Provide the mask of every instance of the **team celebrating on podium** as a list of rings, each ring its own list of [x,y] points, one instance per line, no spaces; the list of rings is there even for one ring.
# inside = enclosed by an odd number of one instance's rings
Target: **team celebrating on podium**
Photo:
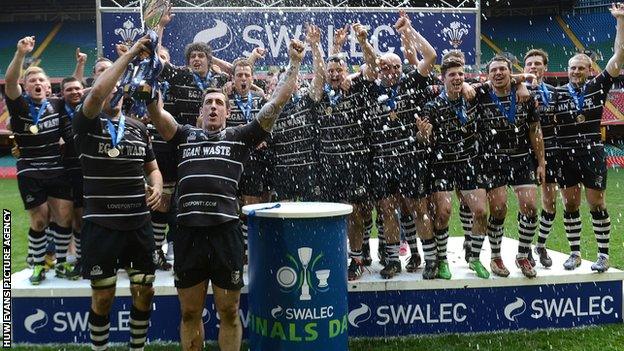
[[[30,220],[27,259],[33,270],[30,282],[36,286],[45,279],[48,236],[53,239],[56,262],[53,268],[57,277],[73,280],[83,278],[91,280],[92,302],[88,321],[93,350],[106,350],[118,269],[127,271],[133,300],[130,316],[131,350],[142,350],[146,340],[156,270],[171,270],[163,249],[168,226],[170,240],[168,256],[173,252],[174,279],[181,305],[181,339],[184,350],[200,350],[204,341],[202,314],[208,283],[212,281],[216,307],[220,316],[219,344],[222,350],[239,350],[242,333],[238,308],[246,261],[247,227],[239,206],[270,201],[321,201],[349,203],[354,207],[348,222],[349,280],[357,281],[372,263],[369,240],[376,212],[382,278],[390,279],[403,272],[421,272],[423,279],[452,279],[447,253],[453,193],[459,198],[466,263],[478,278],[506,277],[511,273],[500,255],[510,187],[518,200],[518,247],[515,264],[526,278],[537,276],[534,254],[544,268],[553,265],[545,246],[555,218],[557,192],[563,197],[563,223],[571,252],[563,267],[571,271],[581,265],[581,190],[583,186],[599,251],[591,269],[600,273],[609,270],[610,219],[605,200],[607,177],[606,157],[599,126],[607,95],[624,62],[624,5],[616,4],[610,9],[617,22],[614,52],[605,69],[592,78],[593,59],[579,52],[568,60],[568,84],[556,87],[544,83],[549,54],[535,47],[524,55],[524,73],[514,74],[511,60],[500,54],[488,61],[482,80],[467,79],[463,52],[452,50],[439,56],[402,11],[393,27],[401,38],[402,53],[375,53],[366,27],[358,22],[335,30],[332,50],[324,57],[320,44],[321,32],[317,26],[307,23],[304,43],[292,38],[288,50],[290,63],[274,86],[263,86],[255,79],[254,64],[264,56],[263,48],[230,63],[214,57],[207,43],[191,43],[185,48],[186,67],[171,65],[167,48],[145,36],[132,45],[117,45],[117,60],[97,59],[91,81],[83,78],[86,55],[78,50],[76,73],[62,81],[60,96],[52,96],[49,78],[41,68],[31,66],[22,74],[24,59],[35,48],[34,36],[21,39],[6,73],[5,95],[16,146],[18,186]],[[158,92],[143,101],[116,93],[128,64],[154,47],[163,63]],[[350,34],[358,41],[365,62],[356,73],[349,73],[349,57],[341,50]],[[305,81],[299,71],[307,49],[312,52],[312,80]],[[412,253],[404,268],[398,256],[403,233]],[[479,258],[486,237],[492,254],[488,267]],[[158,24],[160,37],[174,16],[168,11]],[[77,263],[67,261],[69,249],[76,251]],[[542,207],[538,210],[538,185],[541,189]]]

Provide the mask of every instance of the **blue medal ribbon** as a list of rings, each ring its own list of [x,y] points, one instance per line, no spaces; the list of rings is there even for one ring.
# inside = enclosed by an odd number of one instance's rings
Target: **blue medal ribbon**
[[[587,84],[584,84],[582,88],[580,89],[580,93],[577,93],[576,89],[574,87],[571,83],[568,83],[567,86],[569,92],[575,103],[578,112],[582,111],[584,107],[584,99],[586,91]]]
[[[448,102],[450,106],[454,109],[456,115],[462,125],[465,125],[467,122],[467,105],[465,101],[461,95],[458,100],[454,101],[450,101],[448,96],[446,90],[443,89],[440,95],[442,99]]]
[[[542,82],[539,86],[538,84],[538,90],[540,93],[542,101],[545,107],[548,107],[550,102],[549,96],[550,94],[550,92],[547,87],[545,83]]]
[[[38,123],[40,119],[46,111],[48,106],[49,106],[49,101],[46,99],[43,100],[40,106],[38,106],[34,102],[30,96],[26,95],[25,98],[29,106],[29,112],[34,125],[36,126]]]
[[[385,102],[387,107],[389,107],[392,111],[396,110],[396,98],[398,95],[398,84],[394,86],[387,88],[380,85],[378,85],[379,95],[387,94],[388,98]]]
[[[329,102],[332,107],[337,105],[342,96],[342,93],[340,89],[336,92],[334,91],[329,84],[325,84],[324,87],[324,91],[326,94],[329,100]],[[331,94],[332,90],[335,94]]]
[[[111,136],[111,144],[114,149],[120,143],[123,138],[125,129],[125,117],[122,113],[118,122],[118,127],[116,128],[114,123],[109,119],[107,119],[107,127],[109,132]]]
[[[509,109],[505,108],[498,97],[492,89],[489,93],[492,100],[497,106],[500,111],[507,119],[511,124],[515,124],[516,106],[516,91],[515,86],[511,86],[511,92],[509,96],[510,104]]]
[[[210,73],[208,73],[205,79],[202,79],[197,73],[193,73],[193,75],[195,83],[200,90],[204,91],[210,86],[210,82],[212,79],[212,77]]]
[[[64,106],[64,108],[70,120],[73,120],[73,118],[75,114],[75,109],[70,106],[68,105],[70,104],[65,103]]]
[[[253,97],[251,92],[248,92],[247,100],[245,104],[242,103],[241,97],[239,94],[235,94],[235,102],[238,107],[247,121],[247,122],[251,121],[251,113],[253,106]]]
[[[163,101],[166,101],[168,98],[168,94],[170,86],[169,82],[167,81],[162,81],[160,84],[160,90],[162,97]]]

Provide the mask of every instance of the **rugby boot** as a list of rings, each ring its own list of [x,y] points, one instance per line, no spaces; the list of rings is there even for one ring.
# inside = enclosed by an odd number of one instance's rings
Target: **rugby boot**
[[[435,279],[437,275],[438,271],[438,264],[437,260],[425,260],[425,266],[422,275],[423,279],[430,280]]]
[[[580,266],[582,261],[580,256],[576,254],[570,254],[569,258],[565,261],[563,265],[566,270],[573,270]]]
[[[158,247],[153,253],[153,261],[155,265],[157,270],[167,271],[171,270],[172,266],[171,263],[167,262],[165,255],[162,249]]]
[[[51,252],[46,252],[45,256],[44,257],[44,267],[46,271],[48,271],[56,266],[56,262],[55,253]]]
[[[388,263],[389,261],[386,252],[386,246],[384,245],[380,245],[378,248],[378,255],[380,264],[385,267]]]
[[[43,264],[35,264],[33,268],[33,272],[29,280],[32,285],[38,285],[42,282],[41,281],[45,280],[45,268]]]
[[[598,273],[602,273],[607,271],[610,267],[608,258],[603,256],[599,256],[596,262],[592,264],[591,268],[593,272],[594,271],[597,271]]]
[[[402,270],[400,261],[388,261],[384,268],[380,271],[380,274],[383,279],[389,279],[400,273],[401,273]]]
[[[55,265],[55,277],[59,278],[71,280],[76,280],[80,279],[80,271],[76,269],[77,268],[68,262],[62,262]]]
[[[537,274],[533,266],[529,260],[528,258],[519,258],[517,257],[515,261],[516,265],[521,271],[524,276],[528,278],[535,278]]]
[[[510,273],[508,269],[506,267],[502,259],[500,258],[495,258],[490,261],[490,266],[492,273],[498,276],[503,277],[508,277]]]
[[[416,254],[411,256],[410,257],[407,264],[406,265],[406,271],[410,273],[416,272],[417,270],[420,266],[422,262],[422,260],[420,256],[420,254]]]
[[[470,262],[471,250],[471,242],[468,240],[464,240],[463,244],[463,248],[465,252],[465,260],[468,264]]]
[[[536,262],[532,254],[532,250],[529,250],[527,258],[529,261],[532,267],[534,267],[536,266]]]
[[[351,281],[358,280],[363,274],[364,266],[362,260],[352,258],[350,264],[348,268],[348,280]]]
[[[442,261],[438,262],[438,267],[437,278],[446,279],[444,280],[449,280],[453,277],[450,271],[449,265],[447,261]]]
[[[372,259],[370,253],[370,245],[368,244],[363,244],[362,247],[362,262],[364,266],[371,266],[372,262]]]
[[[475,272],[476,276],[480,278],[485,279],[489,279],[490,275],[490,274],[487,270],[483,265],[480,260],[476,259],[473,259],[469,264],[469,269],[470,269]]]
[[[536,247],[534,252],[538,255],[539,259],[541,265],[547,268],[551,267],[552,265],[552,260],[549,256],[546,248],[544,247]]]

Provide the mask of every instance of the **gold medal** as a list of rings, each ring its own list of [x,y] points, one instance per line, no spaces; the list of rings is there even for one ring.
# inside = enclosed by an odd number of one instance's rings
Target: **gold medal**
[[[32,125],[29,127],[29,131],[33,134],[38,134],[39,130],[37,126],[36,125]]]
[[[110,157],[114,158],[119,156],[120,154],[120,150],[116,148],[110,148],[107,153],[109,157]]]
[[[325,110],[325,111],[327,115],[331,115],[333,111],[332,107],[327,107]]]
[[[584,115],[583,114],[579,114],[576,118],[576,121],[579,123],[585,122],[586,119]]]
[[[398,117],[397,113],[395,111],[391,111],[389,115],[390,120],[395,121]]]

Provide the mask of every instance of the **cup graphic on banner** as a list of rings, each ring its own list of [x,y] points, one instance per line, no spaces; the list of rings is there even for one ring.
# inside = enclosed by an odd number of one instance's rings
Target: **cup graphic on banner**
[[[301,287],[301,291],[300,300],[311,300],[311,296],[309,292],[309,286],[307,282],[307,270],[312,254],[312,248],[306,247],[302,247],[298,249],[298,256],[303,266],[303,282]]]

